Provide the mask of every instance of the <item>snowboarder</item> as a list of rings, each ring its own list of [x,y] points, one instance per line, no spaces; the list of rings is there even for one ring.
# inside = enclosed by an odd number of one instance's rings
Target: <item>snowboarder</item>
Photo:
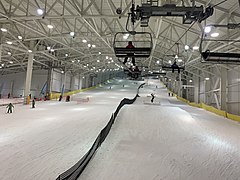
[[[12,110],[14,107],[12,103],[9,103],[7,107],[5,108],[8,108],[7,113],[12,113]]]
[[[35,108],[35,100],[33,98],[32,103],[32,108]]]
[[[151,93],[152,98],[151,101],[153,103],[155,97],[153,93]]]

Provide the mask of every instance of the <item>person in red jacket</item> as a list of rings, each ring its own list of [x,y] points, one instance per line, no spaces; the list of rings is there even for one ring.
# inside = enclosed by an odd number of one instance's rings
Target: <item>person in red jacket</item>
[[[132,41],[129,41],[127,46],[126,47],[127,49],[131,49],[135,48],[132,43]],[[132,53],[130,54],[128,54],[128,56],[132,56],[132,62],[133,66],[135,66],[135,57],[133,57],[134,54]],[[129,57],[125,57],[123,64],[125,64],[127,62],[128,58]]]

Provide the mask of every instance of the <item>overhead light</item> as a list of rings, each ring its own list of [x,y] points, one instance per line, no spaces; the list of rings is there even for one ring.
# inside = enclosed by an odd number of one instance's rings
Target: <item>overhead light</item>
[[[76,34],[74,32],[70,32],[70,36],[74,36]]]
[[[6,53],[9,55],[11,55],[11,52]]]
[[[37,14],[39,15],[43,15],[44,11],[41,9],[37,9]]]
[[[82,42],[85,43],[88,41],[84,39],[83,38]]]
[[[211,78],[207,77],[204,79],[208,81],[208,80]]]
[[[219,35],[219,33],[215,32],[216,33],[212,33],[211,36],[212,37],[218,37]]]
[[[190,79],[189,82],[192,83],[194,81]]]
[[[72,64],[73,63],[76,61],[72,60]]]
[[[50,50],[52,48],[49,46],[48,45],[47,50]]]
[[[206,33],[210,33],[212,29],[212,27],[210,26],[206,26],[204,29],[205,34]]]
[[[200,48],[198,46],[194,46],[193,49],[194,50],[198,50]]]
[[[159,60],[155,63],[159,64],[161,62]]]
[[[84,79],[86,77],[83,76],[82,78]]]
[[[53,25],[47,25],[48,28],[51,29],[53,28]]]
[[[13,64],[13,61],[9,61],[10,64]]]
[[[86,68],[85,64],[84,67],[85,68]]]
[[[19,35],[18,38],[20,40],[22,40],[22,36]]]
[[[91,44],[88,44],[88,47],[91,47]]]
[[[112,62],[108,61],[108,65],[109,64]]]
[[[76,60],[79,62],[80,62],[80,60]]]
[[[97,60],[97,62],[100,62],[100,60]]]
[[[4,64],[1,64],[2,67],[4,67]]]
[[[98,53],[101,54],[101,52]]]
[[[176,60],[178,57],[178,55],[175,55]]]
[[[128,39],[129,35],[130,34],[125,34],[123,37],[123,39]]]
[[[89,66],[89,64],[86,65]]]
[[[163,71],[162,69],[162,73],[165,73],[164,69]]]
[[[109,59],[108,55],[107,57],[106,55],[106,59]]]
[[[112,59],[111,62],[114,62]]]
[[[170,59],[168,62],[170,65],[172,63]]]
[[[64,72],[62,69],[61,73],[63,74]]]
[[[7,32],[7,29],[3,28],[1,28],[2,33],[3,32]]]
[[[190,47],[187,45],[186,44],[184,48],[186,49],[184,50],[189,50]]]
[[[32,53],[32,50],[28,50],[29,53]]]
[[[66,57],[68,57],[68,54],[65,54]]]
[[[52,52],[56,51],[54,49],[50,49],[51,53]]]
[[[177,59],[178,62],[182,62],[184,60],[180,59]]]
[[[12,44],[14,44],[10,41],[5,42],[10,45]]]
[[[97,46],[93,44],[92,47],[95,48]]]

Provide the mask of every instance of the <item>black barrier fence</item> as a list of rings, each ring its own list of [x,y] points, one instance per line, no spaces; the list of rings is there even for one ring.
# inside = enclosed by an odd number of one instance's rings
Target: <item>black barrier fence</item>
[[[98,148],[104,141],[109,133],[111,128],[114,123],[115,119],[117,116],[120,110],[124,105],[129,104],[133,104],[139,95],[139,89],[142,88],[145,83],[143,83],[138,87],[136,96],[132,99],[129,99],[125,98],[121,101],[116,110],[112,115],[111,118],[105,127],[103,128],[93,144],[89,151],[74,165],[69,169],[63,173],[58,176],[56,180],[76,180],[81,174],[87,165]]]

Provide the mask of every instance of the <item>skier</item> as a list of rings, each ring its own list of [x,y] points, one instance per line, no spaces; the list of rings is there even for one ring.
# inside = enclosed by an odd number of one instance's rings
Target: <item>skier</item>
[[[151,93],[152,98],[151,100],[152,104],[155,97],[153,93]]]
[[[6,108],[8,108],[7,113],[12,113],[12,108],[14,108],[13,104],[11,103],[10,102]]]
[[[70,102],[70,97],[69,94],[66,98],[66,102]]]
[[[170,92],[168,94],[170,97]]]
[[[35,100],[33,98],[32,103],[32,108],[35,108]]]
[[[62,99],[62,95],[59,96],[59,101],[63,100]]]

